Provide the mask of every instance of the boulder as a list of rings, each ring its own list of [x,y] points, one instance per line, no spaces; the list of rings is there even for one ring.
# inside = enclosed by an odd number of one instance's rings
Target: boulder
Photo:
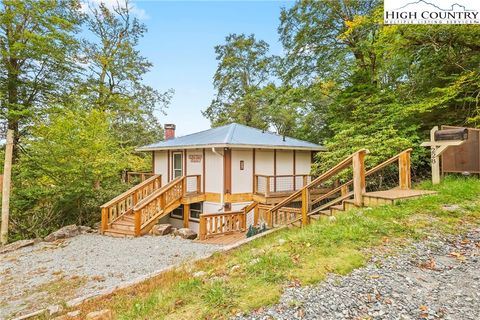
[[[82,230],[81,228],[74,224],[75,225],[69,225],[62,228],[58,230],[53,232],[46,237],[45,236],[44,241],[51,242],[59,239],[63,239],[73,237],[78,235],[81,234]]]
[[[3,253],[5,253],[17,250],[23,247],[29,246],[34,244],[35,242],[35,240],[27,239],[29,240],[21,240],[11,243],[0,248],[0,254]]]
[[[188,228],[181,228],[179,229],[174,232],[175,236],[179,236],[185,239],[194,239],[197,237],[197,233],[194,231]]]
[[[156,224],[158,225],[154,225],[151,231],[151,234],[154,235],[159,235],[161,236],[169,234],[172,232],[172,225],[170,224]]]
[[[109,320],[113,319],[111,310],[107,309],[106,309],[98,311],[92,312],[91,312],[87,314],[85,319],[90,320]]]

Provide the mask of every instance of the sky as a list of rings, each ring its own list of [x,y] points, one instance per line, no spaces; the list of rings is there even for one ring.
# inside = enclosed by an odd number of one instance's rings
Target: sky
[[[281,8],[293,5],[291,1],[182,1],[138,0],[133,3],[135,15],[147,26],[148,31],[140,43],[139,51],[153,63],[153,67],[144,79],[147,84],[160,91],[174,89],[175,93],[165,115],[158,113],[160,123],[175,123],[177,136],[183,135],[210,128],[210,121],[202,116],[201,111],[207,108],[214,96],[213,79],[217,64],[214,46],[224,43],[225,37],[231,33],[255,34],[257,38],[270,43],[271,54],[281,54],[282,48],[278,38],[277,30]]]

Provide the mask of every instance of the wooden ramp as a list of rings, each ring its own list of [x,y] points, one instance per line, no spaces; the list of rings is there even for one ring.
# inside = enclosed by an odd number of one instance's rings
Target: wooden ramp
[[[208,244],[227,245],[235,243],[240,241],[244,239],[246,239],[246,233],[244,232],[233,232],[233,233],[218,235],[202,240],[195,240],[195,242],[199,243]]]

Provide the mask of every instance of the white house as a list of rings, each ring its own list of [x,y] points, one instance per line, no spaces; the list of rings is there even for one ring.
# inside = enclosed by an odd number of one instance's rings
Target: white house
[[[310,181],[310,172],[314,153],[324,150],[322,146],[308,142],[280,135],[239,124],[234,123],[175,138],[175,124],[165,124],[165,140],[138,148],[137,151],[152,152],[154,177],[114,199],[102,207],[102,230],[116,233],[140,235],[146,233],[156,222],[169,223],[176,227],[187,227],[198,232],[200,214],[236,211],[241,209],[253,202],[270,205],[277,203],[305,185]]]

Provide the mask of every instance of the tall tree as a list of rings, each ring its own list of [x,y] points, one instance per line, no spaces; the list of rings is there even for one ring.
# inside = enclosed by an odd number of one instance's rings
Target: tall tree
[[[97,5],[90,5],[87,14],[87,25],[92,37],[85,41],[85,61],[87,65],[87,77],[85,85],[81,88],[81,92],[89,103],[98,109],[112,114],[112,127],[116,132],[116,137],[126,145],[135,145],[147,143],[160,139],[162,135],[162,129],[156,117],[154,112],[162,112],[169,102],[172,92],[170,91],[163,93],[143,83],[143,77],[150,69],[152,65],[138,50],[139,42],[146,32],[146,27],[132,14],[130,1],[126,0],[122,2],[118,2],[110,9],[104,2]]]
[[[20,138],[33,117],[38,115],[44,108],[49,97],[62,95],[70,86],[71,72],[76,68],[74,56],[78,47],[74,36],[79,29],[81,18],[79,2],[74,0],[26,0],[22,1],[10,0],[5,0],[0,3],[0,84],[1,120],[5,122],[8,129],[14,130],[14,159],[17,159],[17,146]]]
[[[265,128],[268,126],[262,115],[261,105],[256,94],[257,91],[268,84],[272,79],[275,58],[269,54],[269,45],[264,41],[256,39],[254,35],[247,36],[244,34],[231,34],[226,37],[225,44],[216,46],[215,50],[219,64],[214,76],[214,86],[216,90],[216,96],[207,109],[203,113],[211,122],[215,126],[221,125],[231,122],[238,122],[247,125],[261,128]]]

